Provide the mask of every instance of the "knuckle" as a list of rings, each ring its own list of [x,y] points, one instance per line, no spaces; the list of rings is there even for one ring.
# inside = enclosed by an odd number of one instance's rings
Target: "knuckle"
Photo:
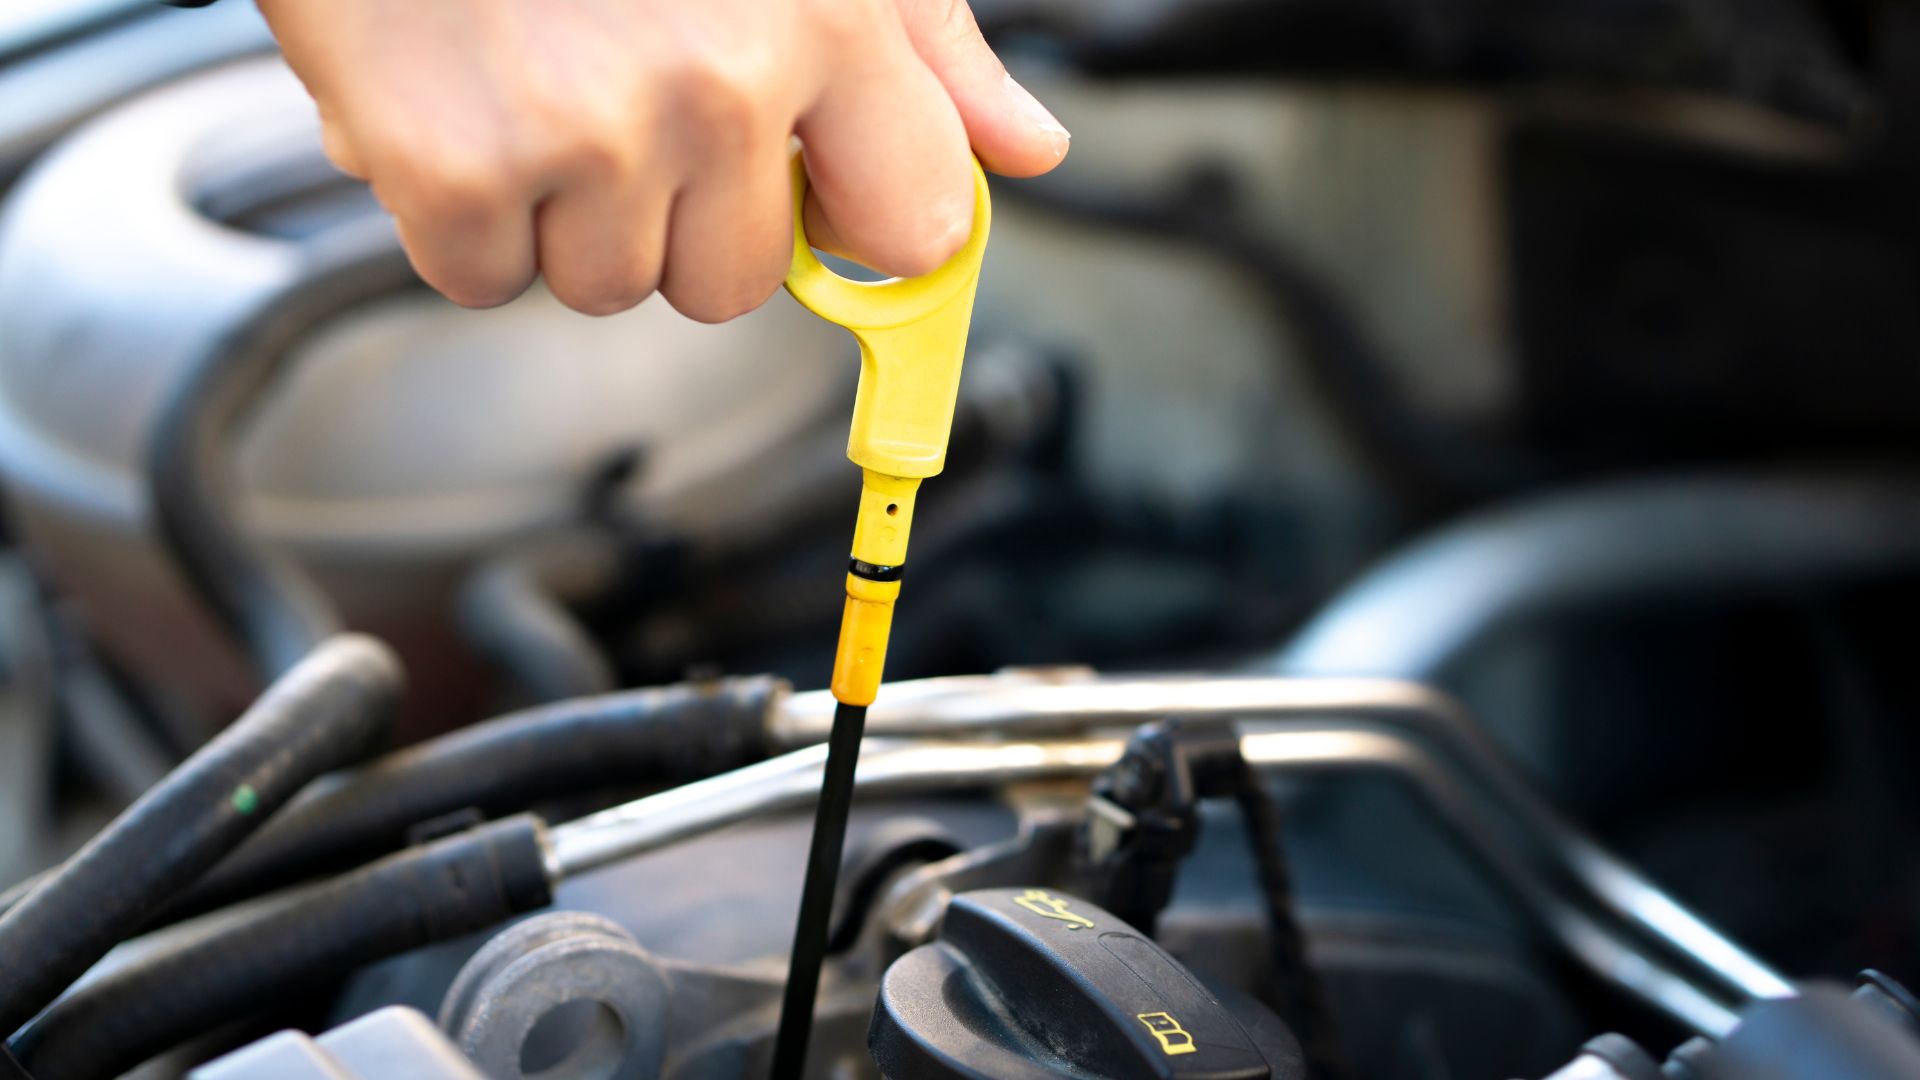
[[[648,299],[655,291],[655,281],[650,277],[635,275],[601,278],[573,278],[548,272],[547,279],[549,288],[560,302],[574,311],[591,316],[608,316],[629,310]]]
[[[577,103],[571,107],[561,104],[531,110],[532,121],[524,136],[529,173],[550,182],[555,178],[577,179],[595,182],[612,180],[628,174],[636,165],[641,142],[634,134],[645,127],[622,110],[581,108]]]
[[[915,0],[916,14],[923,25],[937,28],[942,32],[956,36],[968,35],[973,31],[975,23],[967,0]]]
[[[471,308],[497,307],[514,299],[523,292],[534,276],[531,264],[507,260],[483,262],[436,238],[435,232],[418,229],[414,220],[402,215],[398,220],[402,243],[417,274],[426,284],[459,306]]]
[[[471,274],[428,273],[422,272],[421,276],[430,286],[457,305],[465,308],[478,309],[498,307],[514,299],[523,291],[525,283],[500,276],[479,276]]]
[[[578,313],[593,317],[605,317],[621,313],[631,309],[646,299],[648,294],[633,294],[602,288],[579,290],[569,290],[554,288],[554,293],[566,307]]]
[[[684,122],[707,144],[722,148],[744,149],[761,141],[768,106],[764,83],[742,65],[713,62],[696,62],[684,66],[674,74],[675,95]]]
[[[626,174],[633,165],[631,152],[609,131],[592,125],[576,124],[555,137],[549,139],[539,155],[536,171],[544,175],[566,177],[590,183],[609,181]]]
[[[326,124],[322,132],[322,151],[327,160],[343,174],[366,181],[368,175],[367,170],[343,129],[334,124]]]
[[[778,291],[785,276],[785,262],[768,257],[759,259],[756,265],[739,265],[722,274],[715,267],[698,276],[688,275],[677,279],[671,273],[661,287],[662,296],[682,315],[695,321],[710,324],[723,323],[747,314],[759,308]]]
[[[808,18],[816,32],[831,46],[854,48],[870,47],[875,28],[886,17],[897,17],[896,13],[884,10],[882,0],[812,0],[808,5]]]
[[[716,289],[685,289],[663,290],[663,295],[680,314],[695,321],[708,324],[724,323],[759,308],[772,294],[772,290],[762,291],[732,285]]]
[[[399,197],[399,202],[415,215],[442,219],[467,220],[495,212],[509,200],[516,173],[502,157],[474,148],[440,148],[429,151],[405,153],[396,163],[393,187]]]
[[[581,298],[566,304],[574,311],[592,317],[606,317],[629,311],[644,301],[650,294],[631,294],[605,293]]]

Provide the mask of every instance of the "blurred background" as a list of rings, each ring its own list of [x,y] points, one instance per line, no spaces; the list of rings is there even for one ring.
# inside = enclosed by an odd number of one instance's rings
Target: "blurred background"
[[[1920,11],[1866,0],[975,0],[978,19],[1016,72],[1076,134],[1066,166],[1038,182],[1001,182],[948,474],[927,488],[888,674],[901,678],[1037,665],[1388,675],[1434,683],[1464,698],[1510,755],[1572,815],[1737,939],[1791,973],[1882,968],[1920,978],[1920,857],[1915,857],[1920,536]],[[493,312],[461,312],[394,270],[390,228],[365,191],[322,160],[311,107],[247,3],[178,12],[127,0],[8,0],[0,25],[0,468],[7,503],[0,592],[0,884],[56,859],[251,700],[273,632],[259,592],[297,579],[309,616],[379,633],[408,661],[407,732],[416,739],[522,704],[715,672],[777,672],[808,688],[825,684],[857,477],[842,453],[855,367],[851,341],[784,297],[726,327],[693,325],[656,300],[608,320],[577,317],[538,291]]]

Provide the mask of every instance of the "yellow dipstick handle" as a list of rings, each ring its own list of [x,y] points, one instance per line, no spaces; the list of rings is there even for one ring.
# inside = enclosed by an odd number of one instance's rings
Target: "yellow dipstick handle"
[[[984,172],[974,163],[975,207],[972,233],[962,250],[933,272],[916,278],[857,283],[823,266],[806,239],[802,214],[808,178],[798,155],[793,165],[795,239],[786,285],[791,294],[815,314],[850,329],[861,348],[861,368],[848,445],[848,458],[863,470],[863,486],[852,546],[847,594],[831,686],[835,700],[848,705],[871,705],[881,681],[894,604],[898,596],[919,481],[939,473],[944,465],[975,294],[991,221],[989,195]]]

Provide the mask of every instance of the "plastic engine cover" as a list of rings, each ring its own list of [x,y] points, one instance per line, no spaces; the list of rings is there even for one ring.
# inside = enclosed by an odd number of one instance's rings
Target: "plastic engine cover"
[[[1234,994],[1217,994],[1149,939],[1105,911],[1070,896],[1034,889],[992,889],[961,894],[950,903],[938,941],[908,952],[886,971],[868,1038],[881,1072],[893,1080],[932,1078],[1146,1077],[1218,1080],[1302,1080],[1307,1075],[1298,1043],[1283,1023],[1258,1004]]]

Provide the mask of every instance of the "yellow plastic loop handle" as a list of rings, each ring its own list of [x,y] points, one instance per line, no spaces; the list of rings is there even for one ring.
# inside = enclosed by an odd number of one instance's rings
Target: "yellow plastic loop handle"
[[[974,160],[975,207],[972,231],[964,248],[934,272],[919,277],[872,282],[854,281],[840,276],[821,262],[808,242],[802,210],[809,183],[802,159],[797,153],[792,160],[794,211],[794,249],[785,285],[803,305],[827,320],[854,330],[894,327],[925,318],[964,289],[970,291],[977,282],[991,222],[990,194],[984,172]]]
[[[856,572],[850,572],[831,689],[842,704],[865,706],[873,701],[880,685],[899,581],[867,576],[903,568],[919,481],[940,472],[944,464],[975,295],[990,224],[990,199],[983,170],[974,161],[975,205],[972,233],[962,250],[932,273],[916,278],[856,283],[824,267],[807,241],[803,212],[808,177],[798,155],[793,162],[794,251],[786,283],[790,292],[815,314],[849,329],[860,344],[862,362],[847,455],[863,469],[862,493],[851,550]]]
[[[851,331],[861,345],[862,365],[849,441],[848,458],[865,469],[893,477],[922,478],[937,474],[943,468],[973,303],[991,222],[990,198],[983,170],[974,162],[975,206],[972,232],[963,249],[935,271],[917,278],[867,282],[849,280],[823,265],[807,241],[802,214],[808,179],[798,154],[793,162],[794,246],[786,286],[812,312]]]

